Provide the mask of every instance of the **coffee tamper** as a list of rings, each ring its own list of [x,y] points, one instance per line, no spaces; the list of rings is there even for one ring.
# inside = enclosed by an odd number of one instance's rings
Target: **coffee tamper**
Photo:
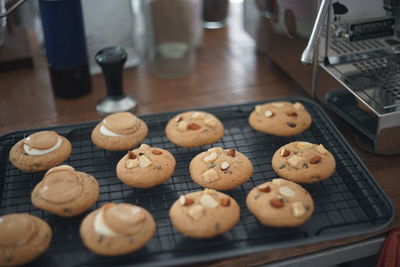
[[[96,55],[95,59],[102,69],[105,78],[107,89],[107,96],[101,100],[99,102],[96,107],[97,112],[102,115],[106,115],[117,112],[125,111],[129,111],[133,112],[137,105],[137,101],[133,97],[124,94],[123,90],[122,75],[123,68],[125,63],[127,59],[127,53],[123,48],[119,47],[109,47],[99,51]]]

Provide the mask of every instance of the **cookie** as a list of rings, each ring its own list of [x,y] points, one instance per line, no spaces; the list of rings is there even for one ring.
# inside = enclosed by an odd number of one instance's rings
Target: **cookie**
[[[71,144],[65,137],[59,135],[54,131],[39,131],[16,143],[11,149],[9,153],[9,159],[13,166],[23,171],[30,172],[37,172],[49,169],[65,161],[71,154],[72,149]]]
[[[173,117],[166,125],[165,132],[168,140],[177,145],[183,147],[197,147],[214,143],[224,137],[224,127],[220,120],[213,115],[209,113],[201,111],[189,111],[187,112],[181,113]]]
[[[84,243],[89,249],[98,254],[108,256],[113,256],[125,254],[135,251],[145,246],[155,233],[156,228],[156,224],[151,214],[143,208],[134,205],[123,203],[119,204],[109,203],[104,205],[99,209],[92,212],[85,217],[80,227],[80,235]]]
[[[256,106],[254,111],[250,115],[248,120],[251,127],[255,130],[274,135],[281,136],[291,136],[299,134],[309,128],[312,122],[312,119],[310,115],[302,104],[298,102],[294,103],[283,101],[285,102],[271,102]]]
[[[271,181],[273,182],[267,182],[252,189],[248,194],[246,200],[246,204],[251,213],[255,215],[259,222],[264,225],[275,227],[295,227],[301,225],[310,218],[314,210],[314,205],[312,197],[304,188],[297,184],[283,179],[278,178]]]
[[[140,143],[144,140],[148,133],[148,128],[145,122],[131,113],[127,112],[119,112],[110,115],[104,118],[93,130],[91,136],[92,142],[97,146],[104,149],[114,151],[121,151],[130,149],[134,147]]]
[[[336,166],[336,162],[333,156],[322,144],[318,145],[307,142],[296,141],[288,144],[278,149],[274,154],[272,160],[272,167],[276,174],[281,177],[298,183],[304,183],[308,184],[320,181],[330,177],[334,173]]]
[[[116,169],[117,177],[126,185],[139,188],[149,188],[161,184],[170,178],[173,174],[175,169],[176,163],[175,159],[171,153],[164,149],[151,147],[143,143],[139,148],[128,152],[118,163]]]
[[[13,213],[15,214],[10,214],[0,217],[0,266],[18,266],[32,261],[46,251],[49,246],[52,236],[52,231],[47,222],[37,217],[24,213]]]
[[[249,180],[253,172],[253,165],[247,157],[234,149],[229,149],[225,150],[219,147],[215,147],[197,155],[191,160],[189,168],[190,174],[193,181],[203,187],[218,190],[229,190],[242,184]]]
[[[211,189],[206,189],[203,191],[199,191],[180,196],[180,198],[174,203],[170,209],[169,214],[172,224],[178,231],[187,236],[194,238],[211,238],[222,234],[230,230],[238,222],[240,215],[240,207],[234,199],[227,195]]]
[[[92,176],[86,173],[77,171],[72,167],[67,165],[62,165],[51,169],[46,173],[42,181],[36,185],[32,192],[31,197],[32,204],[37,208],[45,210],[63,217],[70,217],[78,215],[84,212],[95,204],[99,196],[99,186],[97,180]]]

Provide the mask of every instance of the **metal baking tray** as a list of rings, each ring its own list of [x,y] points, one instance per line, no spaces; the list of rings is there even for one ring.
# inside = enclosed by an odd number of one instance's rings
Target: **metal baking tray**
[[[49,250],[30,265],[35,266],[149,266],[190,264],[216,260],[280,248],[296,246],[337,239],[377,231],[387,226],[394,216],[393,207],[390,201],[363,164],[318,104],[307,99],[297,97],[273,100],[299,101],[303,103],[313,118],[312,126],[303,133],[293,137],[278,137],[255,131],[248,124],[248,116],[256,104],[267,102],[272,100],[244,104],[198,109],[210,112],[219,118],[225,126],[225,135],[223,139],[212,145],[195,148],[181,148],[168,141],[164,133],[165,124],[178,112],[154,114],[140,117],[149,125],[149,134],[144,143],[169,150],[176,158],[177,164],[174,176],[163,184],[150,189],[136,189],[125,186],[116,177],[115,170],[117,161],[127,152],[111,152],[100,149],[92,144],[90,134],[97,122],[45,128],[55,130],[70,140],[73,146],[72,155],[65,163],[96,177],[100,185],[100,196],[95,206],[84,214],[73,218],[62,218],[33,207],[30,201],[30,195],[33,188],[42,178],[44,173],[24,173],[12,166],[8,160],[9,150],[17,141],[34,132],[42,129],[28,130],[10,133],[0,138],[0,215],[16,212],[25,212],[41,217],[49,223],[53,230],[53,237]],[[168,217],[169,208],[180,195],[202,189],[191,180],[188,170],[189,161],[200,152],[214,146],[220,146],[226,148],[234,148],[248,156],[254,166],[254,173],[249,181],[234,189],[226,192],[238,202],[241,208],[241,216],[237,225],[230,231],[218,237],[205,240],[198,240],[185,237],[174,229]],[[255,186],[277,177],[271,167],[272,156],[277,149],[288,142],[300,140],[324,145],[335,156],[337,163],[336,171],[331,178],[314,184],[304,186],[315,200],[315,212],[309,221],[296,228],[272,228],[261,225],[245,206],[246,194]],[[142,206],[152,213],[157,223],[157,230],[155,235],[145,247],[138,251],[124,256],[112,257],[98,256],[86,249],[79,236],[79,226],[86,213],[108,202],[126,202]]]

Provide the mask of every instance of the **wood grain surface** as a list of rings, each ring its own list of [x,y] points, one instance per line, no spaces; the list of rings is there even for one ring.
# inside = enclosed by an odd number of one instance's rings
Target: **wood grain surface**
[[[145,64],[124,71],[124,82],[125,92],[133,95],[139,102],[138,115],[169,111],[185,108],[202,107],[231,104],[289,96],[306,95],[302,89],[266,57],[256,54],[254,41],[243,31],[241,9],[237,4],[231,4],[230,15],[226,28],[215,30],[205,30],[203,43],[197,52],[197,61],[195,71],[185,78],[173,80],[160,79],[148,72]],[[16,130],[97,120],[101,118],[95,111],[96,104],[105,94],[105,84],[102,75],[92,76],[92,93],[78,99],[68,100],[54,98],[51,90],[45,57],[39,53],[33,40],[34,67],[17,71],[0,73],[0,135]],[[400,210],[400,156],[377,156],[364,151],[356,145],[349,129],[333,116],[334,121],[393,202],[396,209],[395,221],[384,232],[400,225],[398,214]],[[365,235],[333,241],[255,254],[208,264],[216,266],[242,266],[255,265],[347,244],[368,238],[380,233]]]

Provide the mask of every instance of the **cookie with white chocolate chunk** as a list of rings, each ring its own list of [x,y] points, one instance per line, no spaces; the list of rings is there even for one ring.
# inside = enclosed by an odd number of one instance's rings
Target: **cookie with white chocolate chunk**
[[[135,251],[145,246],[155,233],[156,228],[156,224],[152,215],[146,210],[138,206],[124,203],[117,204],[113,203],[107,203],[100,208],[92,212],[85,217],[80,227],[80,235],[84,243],[89,249],[98,254],[108,256],[113,256],[125,254]]]
[[[149,188],[161,184],[167,180],[173,175],[176,165],[176,161],[172,154],[168,151],[160,148],[151,147],[143,143],[140,147],[134,150],[130,150],[118,163],[116,169],[117,177],[126,185],[139,188]]]
[[[304,188],[297,184],[280,178],[276,178],[269,182],[264,183],[253,188],[248,194],[246,200],[246,204],[251,213],[254,214],[260,223],[268,226],[277,227],[295,227],[301,225],[310,218],[314,210],[314,205],[312,197]]]
[[[225,150],[220,147],[213,147],[195,156],[191,161],[189,167],[190,174],[193,181],[203,187],[218,190],[229,190],[238,186],[248,181],[253,173],[253,166],[250,160],[243,154],[233,149],[227,149]]]
[[[22,171],[31,172],[37,172],[49,169],[63,162],[71,155],[72,147],[70,142],[64,137],[59,135],[54,131],[41,131],[30,135],[16,143],[11,149],[9,155],[9,159],[14,166]]]
[[[240,207],[234,199],[227,195],[211,189],[206,189],[203,191],[199,191],[180,196],[180,198],[174,203],[170,209],[169,214],[172,224],[178,231],[187,236],[194,238],[209,238],[217,236],[230,230],[238,222],[240,215]]]
[[[45,210],[63,217],[70,217],[78,215],[84,212],[96,203],[99,196],[99,185],[96,179],[92,176],[86,173],[77,171],[72,167],[67,165],[62,165],[50,169],[45,175],[42,181],[36,185],[32,192],[31,197],[32,204],[36,207]]]
[[[321,144],[318,145],[307,142],[296,141],[285,145],[278,149],[274,154],[272,160],[272,167],[276,174],[281,177],[298,183],[305,183],[307,184],[321,181],[330,177],[334,173],[336,166],[336,161],[332,154]]]
[[[299,102],[293,103],[285,101],[280,102],[271,102],[255,106],[255,109],[251,113],[248,120],[251,127],[258,131],[279,136],[291,136],[299,134],[309,128],[312,122],[312,118],[303,105]]]
[[[134,147],[140,143],[144,140],[148,133],[148,128],[145,122],[133,114],[128,112],[119,112],[110,115],[106,117],[99,123],[96,126],[93,130],[91,136],[92,142],[97,146],[104,149],[114,151],[121,151],[130,149]]]
[[[165,132],[168,140],[177,145],[183,147],[197,147],[214,143],[224,137],[224,127],[220,120],[210,113],[202,111],[188,111],[176,115],[166,124]]]
[[[49,225],[43,220],[35,216],[30,215],[26,213],[16,213],[5,215],[0,217],[0,266],[19,266],[32,261],[46,251],[50,244],[52,237],[52,231]]]

